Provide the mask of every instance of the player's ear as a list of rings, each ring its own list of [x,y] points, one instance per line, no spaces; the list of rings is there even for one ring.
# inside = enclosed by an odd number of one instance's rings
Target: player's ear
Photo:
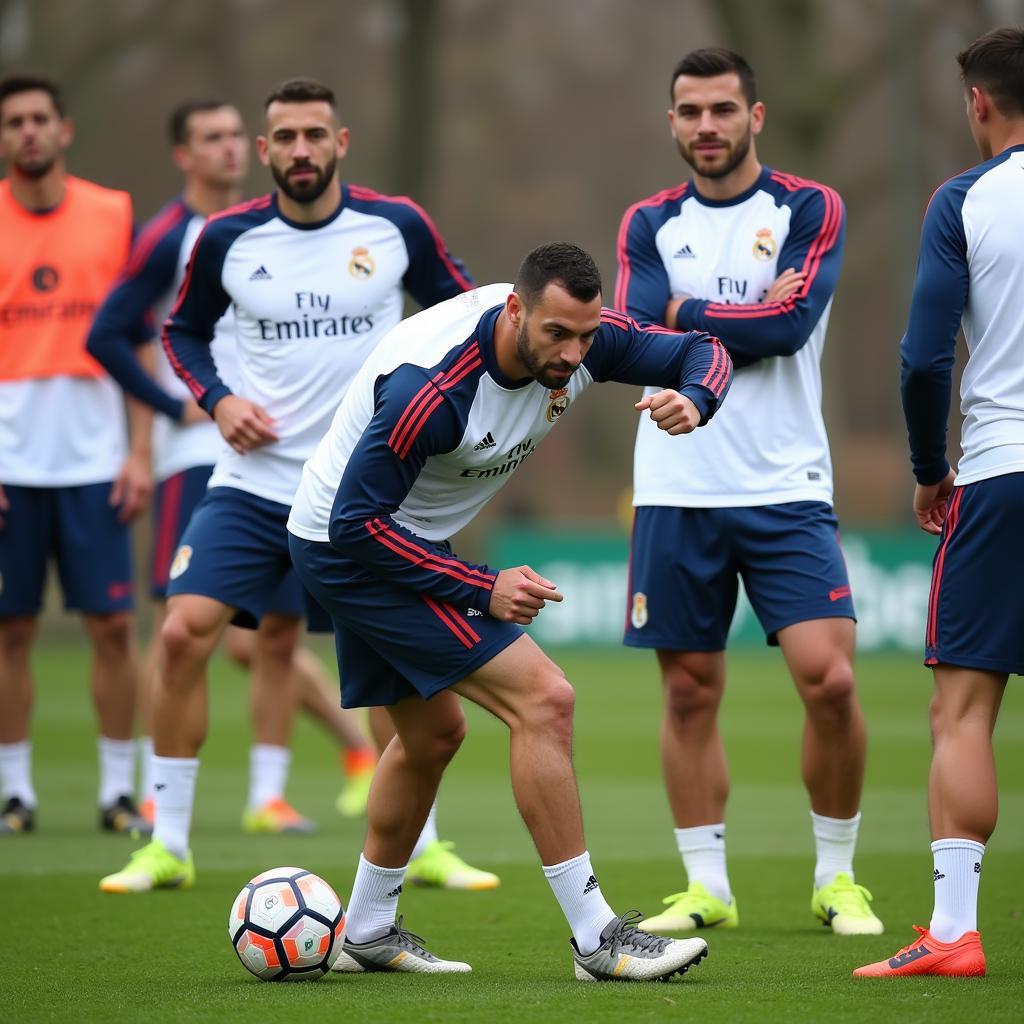
[[[525,308],[521,298],[514,290],[508,297],[506,301],[505,311],[509,321],[512,325],[518,327],[525,315]]]
[[[758,101],[754,103],[751,109],[751,130],[754,135],[760,134],[764,126],[766,115],[766,109],[763,102]]]
[[[171,152],[171,158],[174,165],[180,172],[185,173],[189,171],[191,163],[187,147],[182,144],[177,144],[172,147]]]
[[[982,89],[973,85],[970,89],[970,102],[973,107],[975,117],[978,122],[985,122],[990,118],[992,105],[990,96]]]
[[[69,117],[65,117],[61,118],[60,138],[61,149],[68,149],[73,141],[75,132],[73,120]]]
[[[343,159],[347,154],[348,146],[349,148],[350,133],[348,127],[343,127],[338,130],[336,137],[336,156]]]
[[[269,146],[267,137],[259,134],[256,138],[256,146],[258,157],[262,165],[269,166]]]

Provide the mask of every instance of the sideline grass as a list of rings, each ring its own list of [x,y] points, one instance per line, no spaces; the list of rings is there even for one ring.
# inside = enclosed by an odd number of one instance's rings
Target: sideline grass
[[[316,837],[246,837],[238,826],[246,790],[248,729],[243,676],[221,663],[215,667],[210,737],[200,771],[194,843],[199,878],[195,891],[134,897],[104,896],[95,887],[100,876],[123,865],[134,843],[96,830],[94,735],[82,652],[50,648],[36,659],[39,689],[34,740],[40,832],[0,841],[0,1019],[7,1021],[281,1021],[318,1016],[376,1021],[628,1021],[712,1018],[724,1021],[1017,1021],[1021,1016],[1024,904],[1020,883],[1024,833],[1024,707],[1017,680],[1010,685],[997,734],[1002,799],[1000,829],[985,858],[981,910],[990,975],[982,981],[853,982],[849,970],[911,941],[910,923],[926,923],[932,897],[924,789],[928,763],[927,708],[930,676],[909,659],[862,658],[858,673],[872,741],[857,869],[889,931],[880,938],[837,939],[809,914],[812,860],[809,820],[798,773],[799,709],[777,655],[734,657],[723,722],[734,782],[729,817],[730,872],[740,906],[741,928],[709,935],[711,957],[670,985],[586,986],[573,981],[566,931],[511,800],[504,728],[470,709],[470,734],[441,791],[440,826],[471,862],[499,871],[504,884],[495,893],[467,894],[409,890],[400,910],[441,954],[471,960],[474,974],[455,978],[334,976],[313,984],[280,987],[257,982],[239,966],[226,936],[226,919],[233,894],[258,870],[293,862],[325,875],[346,900],[363,827],[340,821],[332,810],[339,779],[328,739],[305,721],[297,727],[290,797],[322,824]],[[684,887],[660,783],[657,741],[658,694],[653,660],[641,652],[559,658],[578,690],[576,754],[591,849],[599,878],[614,907],[655,911],[662,896]]]

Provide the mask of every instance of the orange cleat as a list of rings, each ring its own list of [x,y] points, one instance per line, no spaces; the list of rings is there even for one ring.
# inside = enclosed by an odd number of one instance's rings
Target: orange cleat
[[[892,958],[858,968],[853,973],[853,977],[898,977],[911,976],[980,977],[986,975],[986,961],[979,931],[968,931],[953,943],[942,942],[933,937],[928,930],[915,925],[914,930],[919,933],[919,939],[900,950]]]
[[[148,797],[139,804],[139,816],[151,825],[155,823],[155,801],[153,797]]]

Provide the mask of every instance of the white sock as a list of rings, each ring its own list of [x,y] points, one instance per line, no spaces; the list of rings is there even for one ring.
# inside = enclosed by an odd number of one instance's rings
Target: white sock
[[[259,809],[271,800],[283,798],[290,764],[291,755],[290,748],[266,744],[256,744],[251,747],[250,756],[250,782],[248,807],[253,810]]]
[[[424,826],[413,850],[410,859],[414,859],[420,856],[430,844],[437,841],[438,835],[436,820],[437,805],[435,801],[432,805],[429,812]]]
[[[977,930],[977,905],[981,865],[986,846],[978,842],[959,838],[937,840],[931,844],[934,863],[934,906],[929,932],[941,942],[954,942],[966,932]]]
[[[815,887],[820,888],[833,882],[837,874],[846,873],[854,880],[853,859],[861,816],[860,812],[850,819],[840,819],[823,816],[811,811],[812,825],[816,848]]]
[[[718,823],[688,828],[678,828],[674,830],[678,849],[682,858],[689,884],[696,881],[702,884],[711,895],[729,904],[732,899],[726,864],[725,823]]]
[[[155,821],[153,838],[159,840],[172,854],[180,859],[185,859],[189,849],[189,837],[196,780],[199,763],[198,758],[173,758],[154,755],[152,761],[155,807]]]
[[[27,739],[11,744],[0,744],[0,781],[4,802],[12,797],[19,799],[23,805],[29,808],[36,808],[37,800],[31,777],[31,741]]]
[[[137,739],[140,782],[139,786],[140,802],[154,797],[153,787],[152,760],[154,752],[153,747],[153,739],[149,736],[142,736]]]
[[[346,913],[345,935],[348,940],[354,943],[363,943],[384,935],[394,923],[406,868],[385,868],[373,864],[360,855],[353,888]]]
[[[601,944],[601,932],[616,916],[605,900],[592,868],[589,852],[585,852],[574,859],[550,866],[543,866],[543,871],[570,927],[578,950],[584,956],[593,953]]]
[[[98,739],[99,777],[98,803],[100,807],[107,807],[123,796],[131,796],[134,792],[135,755],[136,748],[134,740],[116,740],[101,735]]]

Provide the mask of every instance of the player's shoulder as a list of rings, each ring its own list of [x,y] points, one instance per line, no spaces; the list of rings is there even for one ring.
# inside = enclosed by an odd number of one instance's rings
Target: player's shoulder
[[[351,210],[372,216],[377,216],[390,221],[400,229],[408,230],[420,226],[429,226],[433,223],[425,209],[409,196],[387,194],[355,183],[345,182],[343,186],[343,204]]]
[[[929,202],[929,210],[937,204],[941,207],[951,207],[957,210],[963,207],[968,194],[978,192],[991,185],[997,189],[1003,178],[1002,171],[1014,158],[1019,159],[1022,151],[1019,146],[1004,151],[989,159],[974,165],[950,177],[935,190]],[[1019,192],[1019,182],[1013,177],[1012,182],[1013,199],[1014,203]]]
[[[154,248],[159,245],[175,242],[179,242],[194,214],[179,195],[160,208],[154,215],[144,222],[139,231],[136,242],[136,248]]]
[[[842,210],[844,205],[839,192],[833,187],[818,181],[772,168],[765,168],[762,176],[761,187],[774,196],[779,205]]]
[[[254,199],[249,200],[213,214],[205,223],[203,234],[207,243],[231,241],[244,233],[272,220],[277,215],[272,192]]]
[[[622,221],[623,227],[627,228],[638,221],[645,221],[657,227],[678,214],[687,197],[693,194],[693,185],[688,181],[659,191],[635,202],[626,209]]]
[[[126,191],[107,187],[86,179],[68,174],[65,178],[65,187],[67,194],[74,196],[77,202],[85,202],[103,212],[116,211],[122,214],[126,213],[130,214],[132,204],[130,194]]]

